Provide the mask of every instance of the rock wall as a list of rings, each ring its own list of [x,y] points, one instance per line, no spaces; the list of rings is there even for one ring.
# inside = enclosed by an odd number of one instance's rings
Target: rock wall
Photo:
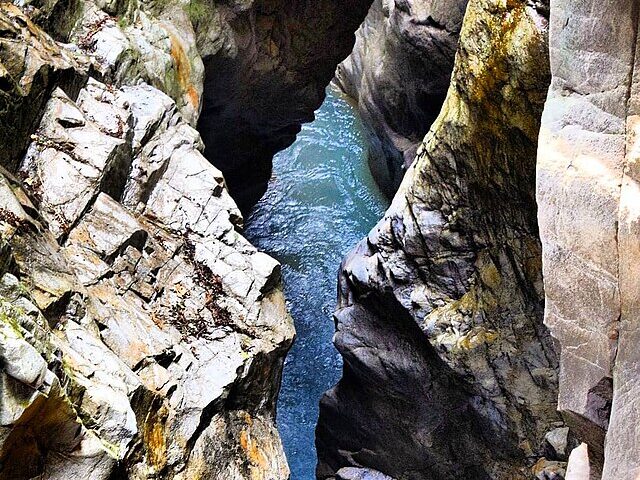
[[[322,400],[317,436],[319,478],[339,478],[348,466],[360,472],[402,479],[499,479],[550,478],[562,472],[568,432],[556,410],[558,358],[551,338],[543,323],[543,285],[535,199],[535,164],[541,113],[550,80],[547,49],[548,4],[524,1],[471,0],[466,11],[450,87],[441,112],[428,134],[384,218],[346,258],[341,268],[335,343],[344,360],[343,378]]]
[[[406,170],[413,161],[418,147],[440,110],[449,85],[460,30],[467,0],[376,0],[359,30],[353,52],[337,69],[336,81],[343,91],[355,100],[367,131],[369,164],[376,180],[388,196],[392,197],[399,185]]]
[[[171,24],[142,7],[116,19],[112,5],[58,3],[78,21],[64,33],[73,43],[59,44],[28,18],[45,25],[52,20],[44,7],[0,3],[0,57],[2,141],[0,171],[0,479],[151,479],[288,479],[289,473],[274,419],[283,359],[294,333],[281,289],[279,263],[252,247],[240,234],[242,216],[226,189],[222,173],[203,157],[204,144],[193,126],[197,120],[202,86],[203,64],[189,43],[196,35],[183,8],[175,7]]]
[[[246,1],[234,0],[215,7],[211,17],[195,27],[198,32],[221,31],[216,38],[198,38],[205,69],[205,90],[203,110],[199,125],[206,147],[205,155],[223,171],[231,192],[243,212],[257,201],[265,191],[271,172],[271,162],[273,154],[293,143],[302,123],[313,120],[313,113],[324,100],[326,87],[334,75],[336,65],[350,54],[355,40],[354,33],[365,17],[372,0],[337,1],[333,0],[262,0]]]
[[[588,454],[590,466],[574,469],[576,478],[637,478],[640,473],[640,434],[636,426],[639,404],[637,392],[638,359],[637,338],[640,198],[638,166],[639,60],[637,53],[640,6],[635,1],[619,1],[603,5],[590,1],[558,0],[552,4],[550,41],[552,81],[542,120],[538,157],[537,187],[546,297],[545,322],[560,343],[561,357],[558,407],[569,424],[588,448],[576,452],[576,464]]]

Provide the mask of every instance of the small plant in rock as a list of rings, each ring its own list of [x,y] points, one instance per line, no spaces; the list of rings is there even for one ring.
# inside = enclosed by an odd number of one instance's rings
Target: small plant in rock
[[[200,23],[204,20],[213,16],[213,10],[211,5],[205,0],[189,0],[189,2],[183,7],[193,24],[196,25]]]

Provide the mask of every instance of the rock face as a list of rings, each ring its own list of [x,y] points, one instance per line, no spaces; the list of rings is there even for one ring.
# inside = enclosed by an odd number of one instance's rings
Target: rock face
[[[384,218],[346,258],[341,270],[335,344],[344,359],[344,374],[337,386],[323,397],[317,435],[319,478],[331,478],[344,467],[368,468],[397,479],[500,479],[551,478],[562,470],[563,455],[549,449],[548,437],[557,445],[553,431],[565,425],[556,410],[558,357],[543,321],[543,287],[535,199],[535,173],[537,138],[541,113],[550,78],[547,51],[547,4],[523,1],[471,0],[466,11],[451,84],[442,110],[426,138]]]
[[[271,172],[271,161],[274,154],[292,143],[302,124],[313,119],[313,113],[323,102],[326,87],[334,75],[336,65],[349,55],[355,40],[354,33],[366,15],[372,0],[317,0],[313,2],[297,0],[265,0],[220,2],[214,8],[205,0],[200,0],[207,7],[207,15],[195,26],[200,34],[198,44],[205,66],[205,87],[204,104],[199,126],[206,146],[206,155],[223,171],[231,192],[243,211],[255,203],[265,191]]]
[[[283,359],[295,333],[281,291],[279,263],[251,246],[239,233],[242,217],[225,186],[221,172],[205,159],[199,133],[195,129],[203,75],[199,57],[175,56],[181,40],[170,35],[188,15],[180,8],[170,26],[143,9],[133,12],[130,25],[111,17],[110,7],[85,3],[66,13],[79,16],[75,27],[66,33],[76,44],[58,44],[16,7],[3,2],[0,6],[0,70],[2,77],[2,155],[0,166],[0,478],[95,479],[287,479],[289,472],[273,418]],[[175,83],[172,77],[185,58],[191,58],[193,82]],[[23,8],[46,26],[47,9]],[[185,29],[180,38],[196,37],[193,29]],[[148,61],[142,66],[130,60],[143,55]],[[155,87],[164,87],[174,98]]]
[[[640,6],[632,0],[604,6],[591,1],[566,0],[553,3],[550,34],[552,82],[543,117],[539,145],[537,186],[546,296],[545,322],[562,347],[558,407],[580,439],[587,444],[590,467],[579,460],[587,455],[586,445],[571,455],[576,459],[571,478],[582,478],[575,472],[590,472],[592,478],[636,478],[640,472],[640,434],[636,425],[640,401],[637,394],[638,364],[638,269],[640,265],[640,199],[638,161],[638,141],[640,104],[638,75],[640,62],[637,52]]]
[[[363,24],[356,34],[357,40],[352,54],[340,64],[336,73],[336,81],[343,91],[355,100],[367,131],[369,164],[376,180],[390,198],[395,193],[407,168],[413,161],[418,147],[440,110],[449,85],[460,30],[467,0],[375,0]]]

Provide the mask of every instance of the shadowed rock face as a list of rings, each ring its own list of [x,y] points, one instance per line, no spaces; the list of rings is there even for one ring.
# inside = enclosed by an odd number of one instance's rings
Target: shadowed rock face
[[[545,322],[562,347],[558,407],[581,440],[587,443],[591,478],[637,478],[640,473],[640,434],[637,423],[640,398],[637,393],[639,352],[638,345],[638,314],[640,253],[640,174],[638,170],[638,141],[640,105],[640,58],[638,54],[640,7],[635,1],[621,1],[604,5],[591,1],[561,0],[553,3],[550,32],[552,81],[542,120],[538,157],[537,187],[546,297]],[[577,464],[587,452],[584,447],[576,452],[574,470],[589,471],[588,466]]]
[[[344,377],[322,400],[317,436],[320,478],[331,478],[341,467],[366,467],[399,479],[524,479],[559,466],[544,461],[546,434],[564,425],[556,411],[558,362],[549,334],[543,324],[543,293],[535,198],[535,161],[540,118],[549,80],[546,27],[547,6],[523,1],[471,0],[466,12],[451,83],[442,111],[427,135],[384,218],[346,258],[341,268],[336,344],[344,359]]]
[[[397,189],[408,166],[413,162],[417,148],[440,110],[449,85],[459,33],[467,0],[376,0],[358,32],[353,53],[338,67],[336,78],[340,87],[355,100],[367,130],[369,143],[368,149],[369,161],[375,179],[390,198]]]
[[[371,0],[353,0],[343,1],[260,0],[251,2],[236,2],[233,6],[217,8],[218,15],[232,41],[213,52],[202,51],[205,69],[205,92],[199,125],[206,147],[205,155],[222,171],[232,194],[242,210],[246,210],[264,193],[271,171],[271,161],[274,154],[292,143],[302,123],[313,119],[313,113],[322,103],[326,86],[332,78],[337,64],[349,54],[355,40],[354,33],[365,17]],[[211,42],[209,48],[218,48]]]

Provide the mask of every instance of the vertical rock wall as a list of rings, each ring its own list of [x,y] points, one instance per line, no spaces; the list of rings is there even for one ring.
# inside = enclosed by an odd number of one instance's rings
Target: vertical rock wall
[[[538,157],[537,190],[546,297],[545,322],[560,343],[561,357],[558,408],[582,441],[588,444],[592,478],[604,478],[636,478],[640,472],[640,457],[637,452],[640,440],[636,422],[640,405],[637,394],[638,364],[638,290],[640,195],[638,169],[638,60],[637,50],[640,7],[636,1],[619,1],[603,4],[590,1],[559,1],[552,2],[550,42],[552,81],[542,120]]]
[[[337,386],[323,397],[317,435],[320,478],[330,478],[343,467],[368,467],[397,479],[439,478],[512,479],[551,474],[563,454],[548,453],[545,436],[559,435],[564,423],[556,411],[558,359],[549,334],[542,322],[543,300],[540,244],[538,240],[534,179],[539,121],[550,78],[547,51],[547,4],[521,1],[471,0],[466,12],[451,83],[442,111],[427,136],[384,218],[346,258],[341,270],[335,343],[344,359],[344,374]]]
[[[441,109],[449,84],[460,30],[467,0],[376,0],[356,35],[357,39],[352,53],[337,69],[336,82],[356,102],[368,134],[368,149],[369,163],[376,180],[390,198],[395,193],[408,166],[413,162],[417,148]]]

